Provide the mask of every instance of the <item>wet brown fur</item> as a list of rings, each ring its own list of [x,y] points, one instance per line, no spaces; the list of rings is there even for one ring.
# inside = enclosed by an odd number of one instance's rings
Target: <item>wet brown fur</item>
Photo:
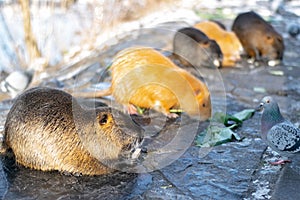
[[[267,61],[272,60],[282,60],[283,56],[284,46],[284,42],[282,36],[268,23],[261,17],[256,13],[251,11],[251,12],[242,13],[237,16],[233,23],[232,29],[236,34],[240,40],[242,44],[245,51],[249,57],[257,60],[261,60],[262,59]]]
[[[215,41],[210,39],[200,30],[193,27],[186,27],[180,29],[175,33],[173,41],[173,53],[174,57],[180,61],[184,66],[193,66],[200,69],[203,67],[221,67],[223,55],[219,46]]]
[[[5,126],[5,142],[8,147],[12,149],[18,163],[30,168],[44,171],[55,170],[76,174],[93,175],[107,174],[114,170],[109,167],[111,162],[118,159],[132,149],[126,149],[135,145],[140,139],[141,129],[132,123],[130,118],[117,111],[106,107],[98,108],[94,110],[83,109],[71,95],[62,91],[48,88],[34,88],[25,92],[19,96],[8,114]],[[126,130],[120,128],[126,126]]]

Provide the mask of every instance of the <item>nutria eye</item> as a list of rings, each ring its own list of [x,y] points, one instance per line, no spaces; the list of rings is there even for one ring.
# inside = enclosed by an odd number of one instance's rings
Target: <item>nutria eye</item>
[[[100,125],[105,125],[107,123],[108,119],[108,115],[107,114],[103,114],[99,120]]]
[[[205,107],[206,107],[206,104],[204,102],[202,106]]]

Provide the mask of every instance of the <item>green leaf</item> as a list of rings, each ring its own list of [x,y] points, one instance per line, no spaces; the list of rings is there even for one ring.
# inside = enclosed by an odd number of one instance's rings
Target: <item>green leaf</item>
[[[224,143],[233,141],[234,140],[241,140],[240,136],[236,133],[232,131],[229,127],[222,129],[219,134],[218,140],[215,145],[219,145]]]
[[[137,111],[139,114],[143,114],[145,110],[144,108],[141,108],[137,106],[136,109],[137,107]]]
[[[237,118],[236,117],[231,115],[227,115],[227,116],[226,120],[224,124],[227,126],[231,126],[232,128],[242,125],[242,121]]]
[[[230,115],[223,113],[219,112],[214,114],[214,116],[212,117],[210,125],[204,131],[197,135],[195,142],[196,147],[197,146],[204,147],[209,147],[218,145],[235,140],[241,140],[240,136],[232,130],[234,128],[238,126],[241,126],[243,121],[248,119],[252,117],[255,111],[254,109],[246,109],[242,111],[234,114],[235,115]]]
[[[219,112],[215,113],[211,120],[211,121],[221,123],[225,125],[226,126],[230,126],[234,124],[236,124],[236,126],[238,126],[242,124],[242,121],[234,116]]]
[[[233,116],[239,120],[242,121],[244,121],[252,117],[255,112],[255,110],[253,109],[246,109],[242,111],[234,114]]]
[[[239,140],[241,139],[239,135],[231,130],[229,127],[220,127],[220,124],[213,124],[215,125],[211,125],[205,130],[198,135],[195,141],[195,145],[198,146],[203,147],[207,147],[214,146],[229,142],[233,140]]]
[[[221,123],[225,123],[226,119],[226,114],[221,112],[216,112],[213,116],[211,120],[212,121]]]

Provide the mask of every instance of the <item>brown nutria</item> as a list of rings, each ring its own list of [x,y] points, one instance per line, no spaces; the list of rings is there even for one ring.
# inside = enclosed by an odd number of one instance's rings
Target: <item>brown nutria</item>
[[[242,44],[245,51],[249,57],[255,60],[260,60],[267,61],[270,66],[278,64],[283,57],[284,46],[284,42],[282,36],[268,23],[260,16],[256,13],[252,11],[239,14],[234,21],[232,26],[232,30],[233,30],[240,40]]]
[[[213,67],[213,66],[217,67],[221,67],[222,57],[223,57],[219,46],[214,40],[210,40],[203,32],[195,28],[191,27],[187,27],[185,28],[179,29],[176,33],[174,37],[173,44],[173,52],[176,57],[185,65],[190,65],[197,67]]]
[[[231,67],[236,65],[236,62],[240,61],[241,58],[240,55],[242,51],[242,45],[237,37],[234,32],[227,31],[220,27],[221,26],[215,23],[216,22],[208,21],[202,21],[204,22],[197,23],[194,27],[200,30],[206,34],[210,39],[215,40],[220,47],[223,57],[222,66],[225,67]]]
[[[113,171],[114,162],[120,159],[129,159],[137,148],[142,139],[142,129],[132,122],[131,118],[116,110],[106,107],[101,107],[94,109],[85,109],[79,105],[75,99],[68,93],[54,89],[38,87],[26,91],[18,97],[8,114],[5,126],[5,143],[13,152],[17,162],[26,167],[44,171],[57,170],[74,174],[93,175],[97,175],[109,173]]]
[[[180,108],[185,112],[191,116],[203,120],[208,119],[211,115],[211,109],[210,92],[205,84],[191,74],[175,65],[171,60],[154,49],[145,47],[132,47],[119,52],[114,59],[111,68],[112,80],[110,89],[102,91],[97,91],[96,94],[87,93],[82,97],[100,97],[112,94],[116,101],[129,108],[130,113],[135,113],[136,111],[132,105],[144,108],[152,108],[157,111],[161,112],[169,117],[176,117],[177,115],[169,111],[173,108],[175,109]]]

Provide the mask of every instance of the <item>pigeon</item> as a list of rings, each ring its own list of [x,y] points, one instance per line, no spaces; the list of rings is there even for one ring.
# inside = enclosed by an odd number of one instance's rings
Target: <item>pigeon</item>
[[[300,153],[300,129],[293,124],[287,120],[281,115],[279,107],[276,101],[270,96],[265,96],[262,100],[259,106],[258,110],[262,111],[261,122],[261,128],[262,140],[266,142],[266,144],[281,155],[287,157],[291,158]],[[281,160],[270,164],[276,165],[283,164],[286,162],[292,162],[289,160]]]

